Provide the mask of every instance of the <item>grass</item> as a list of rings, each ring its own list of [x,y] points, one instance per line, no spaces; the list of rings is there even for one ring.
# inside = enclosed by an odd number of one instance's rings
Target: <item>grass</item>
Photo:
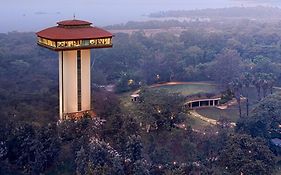
[[[208,108],[198,109],[196,110],[199,114],[208,118],[209,118],[213,119],[218,120],[223,117],[223,118],[227,119],[232,122],[237,122],[237,121],[239,118],[239,111],[237,106],[233,106],[229,108],[224,110],[219,109],[214,107]],[[245,110],[242,112],[246,112],[246,110]]]
[[[154,87],[154,89],[161,89],[165,90],[170,93],[179,93],[185,96],[189,95],[193,95],[203,93],[218,93],[220,92],[219,88],[215,85],[206,83],[206,84],[201,83],[199,84],[195,83],[193,84],[189,84],[171,85],[166,85],[158,87]]]
[[[192,127],[192,129],[199,130],[201,130],[207,126],[211,126],[210,124],[204,121],[194,117],[188,114],[187,113],[187,117],[185,122],[187,123],[185,123],[188,127],[188,125]]]

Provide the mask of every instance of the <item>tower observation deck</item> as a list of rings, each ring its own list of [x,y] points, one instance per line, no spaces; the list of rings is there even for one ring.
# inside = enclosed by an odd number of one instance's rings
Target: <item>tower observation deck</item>
[[[113,35],[109,32],[103,29],[97,27],[93,27],[91,22],[79,20],[67,20],[56,23],[59,25],[45,29],[36,33],[37,37],[37,45],[59,52],[59,99],[60,109],[59,107],[60,120],[63,120],[71,118],[78,118],[87,113],[91,113],[91,90],[90,49],[103,48],[108,48],[112,47],[112,39]]]

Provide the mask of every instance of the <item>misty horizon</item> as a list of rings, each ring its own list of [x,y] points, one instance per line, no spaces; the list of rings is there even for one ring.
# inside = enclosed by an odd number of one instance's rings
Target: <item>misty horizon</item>
[[[125,23],[129,21],[140,21],[148,19],[147,15],[154,12],[174,10],[191,10],[211,8],[219,8],[249,6],[265,5],[267,6],[280,7],[281,3],[273,0],[271,1],[231,0],[216,0],[211,3],[203,0],[185,2],[181,0],[170,1],[166,0],[157,0],[152,2],[147,0],[139,1],[140,0],[135,1],[123,0],[116,2],[111,2],[107,0],[101,2],[92,0],[70,1],[58,1],[51,0],[47,3],[34,0],[30,0],[26,2],[16,2],[16,0],[11,0],[6,2],[2,2],[2,8],[0,14],[2,17],[0,21],[1,23],[0,33],[13,32],[11,31],[26,32],[34,32],[42,28],[49,26],[54,26],[58,20],[59,21],[66,19],[72,19],[75,14],[76,19],[82,19],[92,21],[97,26],[103,26],[115,24]]]

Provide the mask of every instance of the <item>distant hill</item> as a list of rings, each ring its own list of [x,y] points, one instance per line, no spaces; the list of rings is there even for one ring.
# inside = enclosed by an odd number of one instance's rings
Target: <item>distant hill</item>
[[[260,21],[266,23],[273,22],[275,23],[281,21],[281,9],[276,7],[270,7],[258,6],[256,7],[239,7],[221,8],[215,9],[187,10],[167,11],[163,12],[151,13],[146,20],[140,21],[130,21],[124,24],[118,24],[107,26],[105,27],[110,30],[139,29],[165,29],[173,27],[186,28],[191,25],[203,23],[207,23],[211,22],[218,25],[222,22],[225,23],[231,23],[242,22],[245,20],[256,21]]]
[[[180,18],[184,17],[189,18],[193,18],[197,17],[198,18],[236,18],[259,19],[272,19],[281,18],[281,9],[276,7],[269,7],[260,6],[256,7],[235,7],[225,8],[213,9],[191,10],[186,10],[168,11],[162,12],[152,13],[148,16],[151,18]]]

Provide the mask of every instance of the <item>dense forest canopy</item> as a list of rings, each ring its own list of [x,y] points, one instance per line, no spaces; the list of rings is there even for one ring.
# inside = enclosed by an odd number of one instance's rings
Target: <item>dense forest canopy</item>
[[[35,34],[14,32],[0,35],[0,113],[1,121],[0,126],[0,174],[110,174],[147,175],[224,174],[272,174],[279,169],[281,148],[272,143],[272,139],[280,138],[280,93],[273,94],[275,87],[281,85],[281,46],[280,21],[267,21],[243,19],[243,9],[205,10],[214,17],[228,12],[234,16],[240,14],[241,19],[228,20],[224,19],[207,21],[179,21],[175,20],[161,21],[133,22],[122,25],[108,26],[115,33],[113,49],[96,50],[92,51],[92,75],[93,107],[98,117],[93,119],[88,116],[78,121],[69,120],[58,123],[58,63],[57,54],[49,50],[40,48],[36,44]],[[169,93],[165,91],[153,91],[147,86],[168,81],[211,81],[229,92],[231,97],[237,100],[240,112],[236,128],[230,128],[230,121],[219,116],[220,125],[208,126],[199,131],[193,128],[189,112],[183,106],[186,98],[177,93]],[[139,89],[139,103],[129,105],[124,103],[123,94]],[[190,14],[201,14],[203,10],[196,12],[174,12],[160,13],[159,17]],[[270,12],[263,14],[265,18],[279,15],[279,9],[271,8]],[[259,7],[248,10],[252,16],[267,8]],[[107,85],[115,85],[115,92],[108,92],[103,87]],[[248,88],[256,95],[255,99],[248,99]],[[241,105],[247,105],[247,114],[241,113]],[[241,96],[246,98],[247,102],[240,102]]]

